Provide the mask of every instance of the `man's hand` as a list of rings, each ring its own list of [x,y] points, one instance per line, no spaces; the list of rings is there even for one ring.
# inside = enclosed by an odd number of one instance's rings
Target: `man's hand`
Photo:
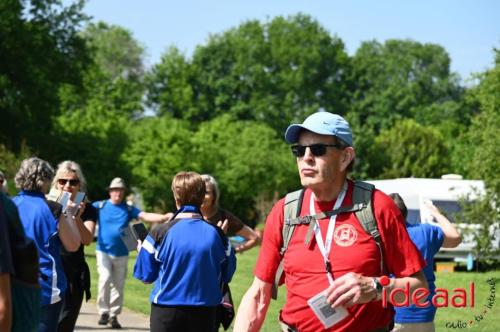
[[[431,215],[435,218],[437,218],[437,216],[441,215],[441,214],[438,208],[429,200],[425,200],[424,203]]]
[[[228,219],[223,220],[225,221],[220,220],[217,224],[217,226],[221,228],[225,234],[227,234],[228,226]]]
[[[169,212],[168,212],[164,214],[164,221],[162,222],[168,222],[173,218],[174,214],[175,213]]]
[[[334,280],[334,283],[327,290],[327,302],[331,304],[333,308],[339,307],[340,306],[349,307],[355,304],[360,304],[369,302],[376,298],[376,290],[373,285],[373,280],[369,277],[365,277],[359,274],[350,272]]]

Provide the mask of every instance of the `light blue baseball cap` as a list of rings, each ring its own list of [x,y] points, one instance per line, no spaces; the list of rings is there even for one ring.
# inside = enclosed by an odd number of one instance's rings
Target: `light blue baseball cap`
[[[348,145],[352,147],[353,143],[352,132],[348,123],[344,118],[339,115],[324,111],[320,111],[308,116],[302,124],[293,124],[288,127],[285,133],[285,139],[287,143],[292,144],[297,143],[300,133],[303,129],[322,135],[336,136]]]

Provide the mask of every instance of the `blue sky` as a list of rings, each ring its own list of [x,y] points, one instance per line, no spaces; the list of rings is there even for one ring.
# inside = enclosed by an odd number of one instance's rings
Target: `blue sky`
[[[382,42],[388,39],[404,39],[408,38],[424,43],[436,43],[444,47],[450,55],[452,71],[458,72],[463,79],[469,78],[471,73],[483,71],[493,65],[493,47],[500,48],[500,1],[492,0],[437,0],[391,1],[331,0],[327,1],[301,0],[205,0],[185,0],[181,1],[161,0],[88,0],[84,11],[93,17],[94,22],[100,20],[127,28],[146,49],[147,53],[146,63],[149,65],[158,63],[161,55],[168,46],[175,45],[187,55],[191,55],[196,45],[204,44],[210,34],[219,33],[230,28],[238,26],[243,21],[251,19],[267,20],[279,15],[286,16],[301,12],[312,16],[331,33],[336,35],[344,41],[349,54],[353,54],[362,42],[375,39]]]

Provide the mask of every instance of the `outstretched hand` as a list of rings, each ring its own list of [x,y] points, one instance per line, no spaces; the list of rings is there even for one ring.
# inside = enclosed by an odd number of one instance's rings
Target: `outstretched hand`
[[[172,217],[173,219],[174,213],[170,212],[168,212],[164,214],[164,218],[163,222],[167,222],[171,221]]]

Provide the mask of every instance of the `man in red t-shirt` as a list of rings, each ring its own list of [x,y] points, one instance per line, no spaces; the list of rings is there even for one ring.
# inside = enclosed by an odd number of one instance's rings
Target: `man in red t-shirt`
[[[384,308],[380,300],[382,292],[380,277],[387,279],[381,269],[381,254],[374,239],[361,226],[354,213],[350,212],[315,221],[314,233],[310,242],[306,245],[304,240],[310,228],[308,224],[296,226],[284,256],[284,280],[287,290],[286,302],[279,317],[284,331],[316,332],[321,331],[389,331],[393,315],[392,307]],[[294,124],[288,127],[284,137],[288,143],[293,144],[292,151],[296,158],[302,186],[306,188],[302,201],[301,216],[310,215],[352,205],[353,182],[347,179],[347,174],[352,168],[355,156],[349,124],[341,116],[325,112],[317,112],[308,117],[303,124]],[[425,262],[409,237],[399,211],[391,199],[376,189],[372,197],[373,212],[381,235],[384,264],[388,272],[395,276],[385,288],[388,295],[395,288],[404,289],[408,284],[411,290],[421,287],[428,288],[422,271]],[[271,297],[272,286],[281,259],[280,250],[283,243],[282,232],[284,221],[284,199],[280,199],[274,206],[267,218],[262,245],[254,273],[254,282],[242,299],[235,322],[234,331],[258,331],[263,323]]]

